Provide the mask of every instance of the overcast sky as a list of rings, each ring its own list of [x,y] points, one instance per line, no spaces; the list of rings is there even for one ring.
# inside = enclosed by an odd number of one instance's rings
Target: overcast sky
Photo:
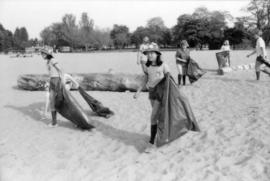
[[[153,17],[160,16],[164,21],[166,26],[170,28],[176,24],[177,17],[182,14],[187,13],[192,14],[197,7],[204,6],[211,11],[216,10],[225,10],[230,12],[235,17],[241,16],[247,14],[240,9],[247,6],[249,0],[189,0],[171,0],[167,1],[163,0],[117,0],[102,0],[98,1],[92,0],[18,0],[0,0],[0,22],[5,28],[14,32],[16,27],[26,27],[31,39],[35,37],[40,38],[39,34],[43,28],[50,25],[54,22],[60,22],[64,14],[71,13],[77,17],[77,23],[80,18],[82,12],[87,12],[90,18],[92,18],[96,27],[103,28],[112,28],[114,24],[121,24],[129,27],[130,31],[134,31],[138,26],[145,26],[147,21],[148,20]]]

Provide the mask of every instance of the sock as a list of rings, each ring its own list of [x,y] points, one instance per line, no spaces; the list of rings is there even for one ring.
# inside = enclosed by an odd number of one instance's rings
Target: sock
[[[150,141],[148,141],[152,144],[154,144],[155,139],[157,131],[157,125],[151,125],[151,130]]]
[[[186,77],[187,76],[183,75],[183,85],[186,85]]]
[[[56,111],[52,111],[51,113],[52,117],[52,125],[56,125],[57,123],[56,114],[58,113]]]
[[[258,81],[260,78],[260,72],[256,72],[256,77]]]
[[[181,77],[182,77],[179,73],[178,75],[178,85],[181,85]]]

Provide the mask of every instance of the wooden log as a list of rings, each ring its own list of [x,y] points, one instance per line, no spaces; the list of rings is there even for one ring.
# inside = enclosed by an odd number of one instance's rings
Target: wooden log
[[[89,73],[87,74],[71,74],[80,85],[83,89],[87,90],[108,91],[114,91],[119,92],[128,91],[135,92],[142,83],[144,78],[144,74],[138,75],[140,74],[125,74],[121,73],[117,74],[103,73]],[[42,74],[26,74],[18,77],[17,82],[19,90],[20,89],[34,91],[41,91],[46,90],[46,85],[47,87],[49,83],[49,79],[48,75]],[[146,91],[146,88],[143,88],[143,91]]]

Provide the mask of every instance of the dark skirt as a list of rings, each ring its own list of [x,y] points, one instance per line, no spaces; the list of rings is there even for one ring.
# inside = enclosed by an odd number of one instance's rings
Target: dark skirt
[[[50,83],[49,90],[51,91],[58,92],[60,87],[61,80],[60,77],[51,77],[50,79]]]
[[[62,102],[63,101],[62,86],[60,77],[51,77],[50,80],[49,93],[50,91],[50,106],[52,111],[55,111],[56,107],[60,105]]]

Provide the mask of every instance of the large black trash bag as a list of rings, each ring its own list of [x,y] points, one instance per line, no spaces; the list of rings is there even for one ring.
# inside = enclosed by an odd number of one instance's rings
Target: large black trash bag
[[[264,64],[268,67],[270,67],[270,63],[265,59],[261,56],[259,56],[256,58],[256,62],[257,61]]]
[[[194,131],[201,131],[195,117],[188,99],[181,90],[179,90],[177,85],[169,73],[168,73],[164,79],[157,85],[158,98],[161,102],[161,105],[159,113],[158,122],[158,129],[157,134],[156,145],[159,147],[168,143],[180,137],[189,131],[189,130]]]
[[[98,116],[100,116],[108,118],[113,115],[114,115],[114,112],[112,111],[108,108],[102,105],[103,104],[88,94],[82,89],[84,88],[79,87],[78,89],[80,93],[85,100],[94,112],[97,113]]]
[[[217,60],[218,64],[218,69],[220,69],[226,67],[226,64],[227,60],[230,56],[230,52],[228,51],[223,51],[221,52],[217,52],[216,55]]]
[[[202,77],[206,72],[206,71],[201,68],[200,67],[196,61],[190,58],[190,60],[188,62],[187,74],[189,78],[190,83],[193,83]]]
[[[62,115],[64,117],[69,120],[73,123],[78,127],[82,129],[89,130],[95,127],[88,123],[89,121],[87,116],[83,111],[79,104],[71,94],[68,90],[66,90],[62,82],[60,82],[57,89],[58,89],[57,92],[55,103],[56,111]]]

